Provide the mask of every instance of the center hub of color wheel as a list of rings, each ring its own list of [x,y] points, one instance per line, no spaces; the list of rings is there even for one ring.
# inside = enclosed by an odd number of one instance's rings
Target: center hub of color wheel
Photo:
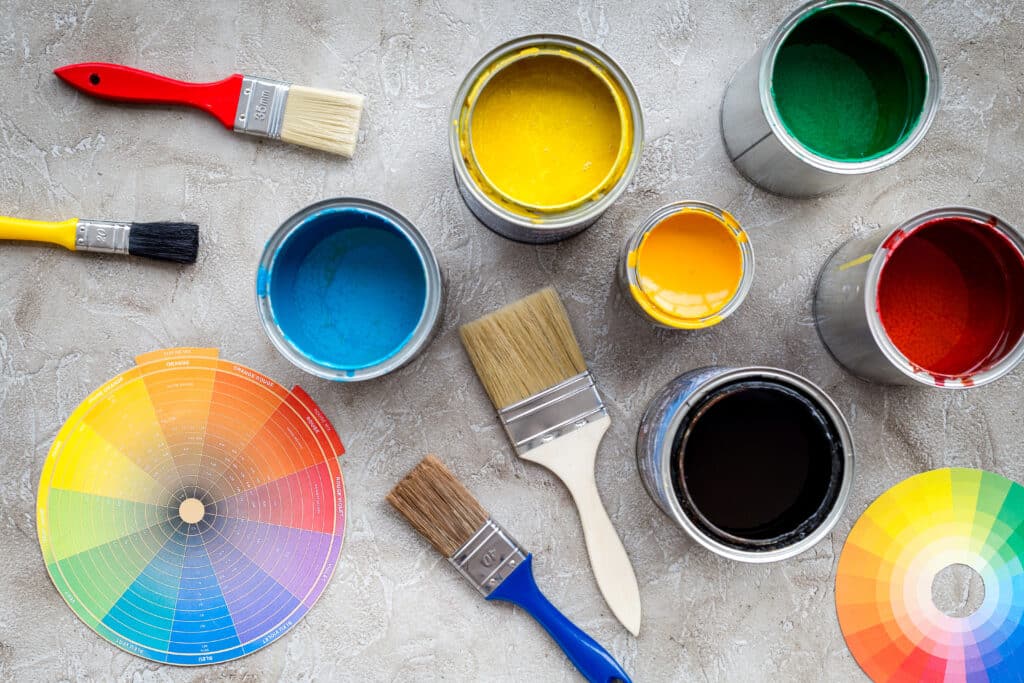
[[[932,599],[938,609],[948,616],[956,618],[964,618],[972,615],[980,608],[984,600],[986,591],[984,580],[978,572],[967,565],[956,563],[943,568],[934,578],[932,584]]]
[[[205,515],[205,506],[202,501],[197,498],[191,497],[182,501],[179,506],[179,516],[185,523],[192,524],[200,522]]]

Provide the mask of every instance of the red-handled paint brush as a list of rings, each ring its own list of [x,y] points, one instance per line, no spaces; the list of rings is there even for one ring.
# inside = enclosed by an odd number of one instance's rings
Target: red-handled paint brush
[[[175,104],[190,106],[207,112],[234,131],[283,141],[350,157],[354,151],[363,104],[362,95],[298,86],[284,82],[239,74],[235,74],[223,80],[209,83],[190,83],[121,65],[105,63],[81,63],[56,68],[54,73],[64,81],[82,92],[104,99],[121,102]]]

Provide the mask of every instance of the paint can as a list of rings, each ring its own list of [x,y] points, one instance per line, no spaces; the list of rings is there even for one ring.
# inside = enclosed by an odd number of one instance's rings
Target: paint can
[[[443,283],[440,267],[428,243],[418,229],[398,212],[380,203],[360,198],[335,198],[316,203],[289,217],[267,241],[260,261],[256,285],[258,309],[262,323],[273,345],[292,363],[315,376],[343,382],[368,380],[389,373],[413,359],[428,345],[439,325],[443,303]]]
[[[835,359],[856,376],[875,382],[960,388],[987,384],[1009,373],[1024,358],[1024,238],[1018,230],[992,214],[972,208],[952,207],[929,210],[892,229],[848,241],[829,258],[819,275],[814,302],[816,324],[822,340]]]
[[[618,281],[625,297],[642,316],[654,324],[671,329],[701,329],[715,325],[734,312],[744,300],[752,284],[754,272],[754,255],[748,235],[731,214],[711,204],[697,201],[679,201],[662,207],[653,213],[624,244],[620,254],[617,271]]]
[[[789,15],[770,37],[766,45],[737,72],[727,88],[721,107],[722,135],[730,159],[744,176],[767,191],[790,196],[816,196],[835,189],[857,177],[886,167],[907,155],[922,140],[938,109],[940,93],[940,70],[934,50],[925,32],[909,14],[888,0],[813,0]]]
[[[457,186],[467,206],[486,227],[508,238],[527,243],[545,243],[563,240],[591,226],[624,191],[637,169],[643,142],[643,123],[639,101],[628,77],[610,57],[585,41],[566,36],[545,34],[520,37],[493,49],[470,70],[457,92],[452,110],[449,140]]]
[[[652,400],[642,418],[637,439],[637,461],[643,484],[656,505],[698,543],[723,557],[746,562],[761,563],[787,559],[805,551],[827,536],[839,519],[849,496],[854,474],[854,453],[851,433],[837,406],[819,387],[792,372],[768,367],[707,367],[686,372],[668,383]]]

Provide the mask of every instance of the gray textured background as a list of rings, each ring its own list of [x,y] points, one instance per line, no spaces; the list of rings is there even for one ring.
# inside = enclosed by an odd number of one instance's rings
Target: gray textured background
[[[850,378],[826,356],[812,325],[810,300],[815,274],[829,253],[847,238],[941,204],[972,203],[1023,224],[1024,5],[982,0],[907,3],[936,44],[945,85],[941,109],[924,143],[902,163],[828,198],[800,201],[768,196],[741,179],[725,157],[718,127],[719,103],[727,80],[796,4],[789,1],[579,3],[434,1],[325,7],[298,2],[51,2],[0,0],[0,213],[42,218],[187,219],[202,224],[200,261],[192,268],[74,254],[54,248],[2,244],[0,255],[0,679],[65,679],[118,676],[127,679],[578,680],[565,658],[523,612],[483,601],[382,500],[389,487],[426,452],[440,453],[499,520],[535,552],[538,580],[556,604],[620,658],[636,680],[864,680],[839,631],[833,603],[834,567],[848,529],[874,496],[908,475],[942,465],[977,466],[1022,480],[1021,369],[991,387],[962,392],[872,386]],[[284,383],[302,383],[333,419],[349,451],[341,463],[349,493],[349,528],[338,571],[319,603],[289,635],[255,655],[220,667],[190,670],[164,667],[122,653],[76,620],[47,579],[34,532],[35,493],[42,462],[60,424],[84,397],[143,351],[176,345],[210,345]],[[633,444],[640,414],[657,388],[681,371],[709,363],[777,365],[802,373],[831,392],[852,424],[859,458],[855,490],[846,514],[830,538],[791,562],[747,567],[716,558],[686,539],[648,499],[635,472]],[[648,127],[643,162],[630,189],[593,228],[573,240],[542,248],[514,244],[487,231],[464,209],[453,183],[445,133],[450,100],[465,71],[484,51],[513,36],[540,31],[566,32],[590,40],[611,54],[636,83]],[[273,350],[259,325],[254,304],[254,270],[263,241],[284,218],[311,202],[340,194],[383,200],[415,221],[434,246],[449,284],[444,324],[432,346],[413,364],[386,378],[356,386],[335,385],[302,375]],[[635,640],[613,620],[596,589],[570,497],[544,469],[515,460],[457,339],[456,326],[551,282],[559,288],[614,421],[598,459],[599,488],[636,567],[645,611],[641,635]],[[116,107],[77,95],[49,73],[58,64],[99,60],[124,63],[198,81],[238,71],[368,95],[357,155],[352,161],[230,134],[196,111]],[[759,264],[754,286],[739,313],[712,330],[695,333],[660,332],[632,314],[613,285],[614,257],[627,234],[654,208],[680,198],[705,199],[730,210],[750,232]]]

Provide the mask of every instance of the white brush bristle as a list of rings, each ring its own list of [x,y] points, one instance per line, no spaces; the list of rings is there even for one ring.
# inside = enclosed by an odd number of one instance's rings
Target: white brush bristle
[[[354,153],[364,99],[362,95],[293,85],[288,92],[280,136],[283,141],[349,157]]]

